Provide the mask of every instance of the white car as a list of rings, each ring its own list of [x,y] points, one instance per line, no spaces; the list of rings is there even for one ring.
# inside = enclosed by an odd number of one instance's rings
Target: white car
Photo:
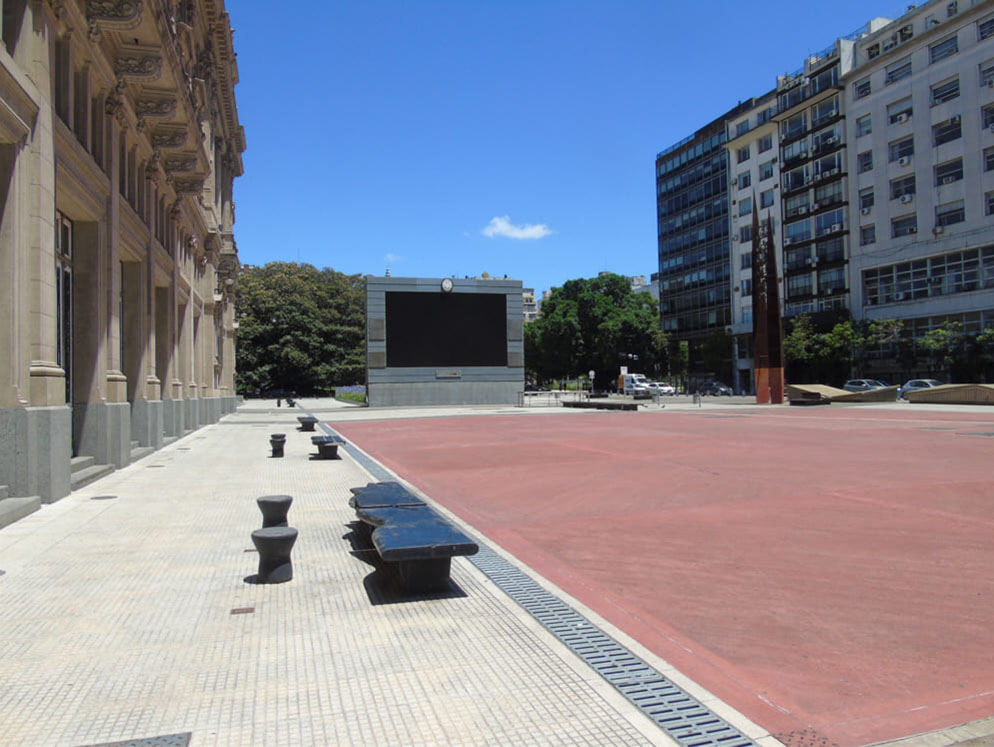
[[[651,391],[657,392],[662,395],[675,395],[676,391],[675,387],[664,382],[649,382],[647,385]]]

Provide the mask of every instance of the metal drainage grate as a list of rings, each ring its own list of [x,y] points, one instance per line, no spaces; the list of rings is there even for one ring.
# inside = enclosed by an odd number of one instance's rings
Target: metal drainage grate
[[[568,647],[674,739],[687,747],[744,747],[756,744],[649,665],[483,543],[475,537],[481,551],[467,559]],[[373,459],[350,444],[345,444],[346,452],[378,481],[393,480],[394,476]],[[319,426],[329,435],[338,435],[324,423]]]
[[[230,615],[235,615],[250,614],[255,612],[255,606],[245,607],[234,608],[230,611]]]
[[[192,734],[191,732],[165,735],[153,737],[132,739],[121,741],[103,743],[87,746],[90,747],[188,747]]]
[[[689,747],[703,747],[710,745],[725,747],[744,747],[755,743],[712,712],[644,661],[602,631],[584,617],[493,551],[481,545],[480,552],[468,559],[577,655],[677,741]]]
[[[97,496],[92,496],[90,500],[111,500],[119,498],[117,495],[99,495]]]

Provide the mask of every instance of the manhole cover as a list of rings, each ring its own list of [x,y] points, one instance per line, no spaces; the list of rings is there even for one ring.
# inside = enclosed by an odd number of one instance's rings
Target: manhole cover
[[[837,745],[826,737],[813,729],[802,729],[783,734],[778,734],[772,735],[787,747],[837,747]]]

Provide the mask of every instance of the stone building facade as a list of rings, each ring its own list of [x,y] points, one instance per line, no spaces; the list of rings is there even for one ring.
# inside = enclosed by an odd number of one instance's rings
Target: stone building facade
[[[239,267],[234,239],[233,179],[241,174],[245,141],[233,94],[238,78],[230,23],[222,0],[2,0],[2,44],[0,48],[0,319],[0,469],[0,520],[63,496],[85,480],[127,464],[234,408],[234,293]]]

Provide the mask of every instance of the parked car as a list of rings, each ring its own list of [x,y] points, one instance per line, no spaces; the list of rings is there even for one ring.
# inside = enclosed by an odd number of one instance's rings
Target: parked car
[[[651,391],[655,391],[662,395],[676,395],[676,389],[671,385],[664,382],[649,382],[647,385]]]
[[[524,390],[526,392],[549,392],[548,388],[530,382],[526,382]]]
[[[907,399],[906,392],[913,391],[940,386],[944,383],[934,379],[913,379],[908,381],[898,389],[898,397],[902,399]]]
[[[722,383],[714,381],[706,382],[699,387],[699,391],[701,395],[724,396],[733,396],[733,391],[731,387]]]
[[[883,388],[886,386],[884,383],[874,379],[854,379],[848,381],[844,384],[843,389],[850,392],[860,392]]]

